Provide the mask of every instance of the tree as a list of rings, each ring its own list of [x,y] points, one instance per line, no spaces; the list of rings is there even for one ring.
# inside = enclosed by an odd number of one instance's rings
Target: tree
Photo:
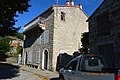
[[[17,50],[16,48],[17,52],[17,54],[21,54],[23,49],[22,50],[22,46],[17,46]]]
[[[11,39],[8,37],[3,37],[5,38],[0,38],[0,54],[4,54],[9,51],[10,51],[10,48],[9,43]]]
[[[14,17],[18,17],[17,12],[20,14],[23,14],[24,12],[28,12],[28,8],[32,5],[30,5],[27,3],[31,0],[0,0],[0,36],[12,35],[18,31],[21,27],[15,28],[16,27],[12,27],[16,24],[14,23],[18,21],[14,19]]]
[[[86,32],[82,34],[82,39],[81,37],[82,46],[81,44],[82,48],[81,48],[80,50],[79,48],[80,52],[88,53],[89,49],[88,51],[89,47],[89,32]]]
[[[15,36],[19,39],[24,40],[24,35],[21,33],[16,33]]]

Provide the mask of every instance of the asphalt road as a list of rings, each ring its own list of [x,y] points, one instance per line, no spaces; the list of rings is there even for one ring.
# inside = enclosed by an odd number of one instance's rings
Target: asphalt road
[[[10,64],[6,63],[0,63],[0,80],[42,80],[40,78],[32,73],[26,71],[20,70],[20,68],[21,67]]]

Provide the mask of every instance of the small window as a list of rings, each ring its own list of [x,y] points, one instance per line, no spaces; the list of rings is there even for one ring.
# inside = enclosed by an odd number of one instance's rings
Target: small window
[[[32,51],[30,51],[28,55],[28,63],[32,63]]]
[[[36,63],[39,63],[40,61],[40,51],[36,51]]]
[[[48,43],[49,41],[49,30],[45,30],[47,31],[44,31],[44,44]]]
[[[99,66],[99,64],[98,59],[89,59],[88,61],[88,65],[91,66]]]
[[[79,67],[79,71],[80,70],[85,70],[85,60],[83,60],[81,64],[81,67]],[[80,65],[79,64],[79,66],[80,66]],[[80,69],[80,68],[81,68],[82,69]]]
[[[65,14],[67,13],[61,12],[61,20],[65,21]]]
[[[41,36],[37,38],[36,44],[39,45],[41,44]]]
[[[65,69],[76,70],[76,68],[78,60],[75,60],[73,61],[65,67],[67,68]]]

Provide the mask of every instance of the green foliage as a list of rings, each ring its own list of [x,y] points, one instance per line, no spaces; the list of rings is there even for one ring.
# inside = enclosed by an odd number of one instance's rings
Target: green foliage
[[[17,54],[21,54],[22,52],[22,46],[18,46],[17,49]]]
[[[78,50],[82,53],[88,53],[88,51],[89,53],[88,48],[85,48],[83,47]]]
[[[9,43],[11,39],[8,37],[3,37],[5,38],[0,38],[0,53],[3,53],[1,54],[8,52],[10,49]]]
[[[14,33],[15,33],[22,27],[15,28],[14,26],[17,21],[18,20],[13,19],[16,17],[18,17],[17,12],[19,14],[23,14],[24,12],[28,12],[28,8],[32,5],[30,5],[27,3],[31,0],[0,0],[0,36],[14,35]]]
[[[84,48],[88,48],[89,46],[89,32],[86,32],[82,34],[82,38],[81,39],[82,45]]]
[[[16,37],[22,40],[24,39],[24,35],[21,33],[16,33],[16,35],[15,33]]]
[[[82,39],[81,37],[82,46],[81,44],[82,48],[80,49],[79,50],[79,51],[84,53],[88,53],[89,45],[89,32],[86,32],[82,34]]]

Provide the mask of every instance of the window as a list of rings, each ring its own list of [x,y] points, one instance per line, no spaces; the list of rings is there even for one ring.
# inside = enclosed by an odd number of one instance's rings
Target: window
[[[78,60],[75,60],[73,61],[65,67],[67,68],[65,69],[76,70],[76,68]]]
[[[88,61],[88,65],[91,66],[99,66],[98,59],[89,59]]]
[[[81,70],[85,70],[85,61],[84,59],[81,63],[80,65],[79,63],[79,68],[77,69]]]
[[[82,63],[79,63],[78,71],[79,70],[85,70],[83,71],[90,70],[94,70],[92,69],[96,70],[100,68],[101,68],[101,65],[102,67],[104,63],[103,62],[101,57],[95,56],[94,57],[90,56],[88,56],[84,57],[84,59],[80,62]]]
[[[32,51],[30,51],[28,55],[28,63],[31,63],[32,61]]]
[[[61,20],[65,21],[65,14],[67,13],[61,12]]]
[[[44,44],[48,43],[49,41],[49,30],[45,30],[47,31],[44,31]]]
[[[39,45],[41,44],[41,36],[37,38],[36,44]]]
[[[40,51],[36,51],[36,63],[39,63],[40,61]]]

